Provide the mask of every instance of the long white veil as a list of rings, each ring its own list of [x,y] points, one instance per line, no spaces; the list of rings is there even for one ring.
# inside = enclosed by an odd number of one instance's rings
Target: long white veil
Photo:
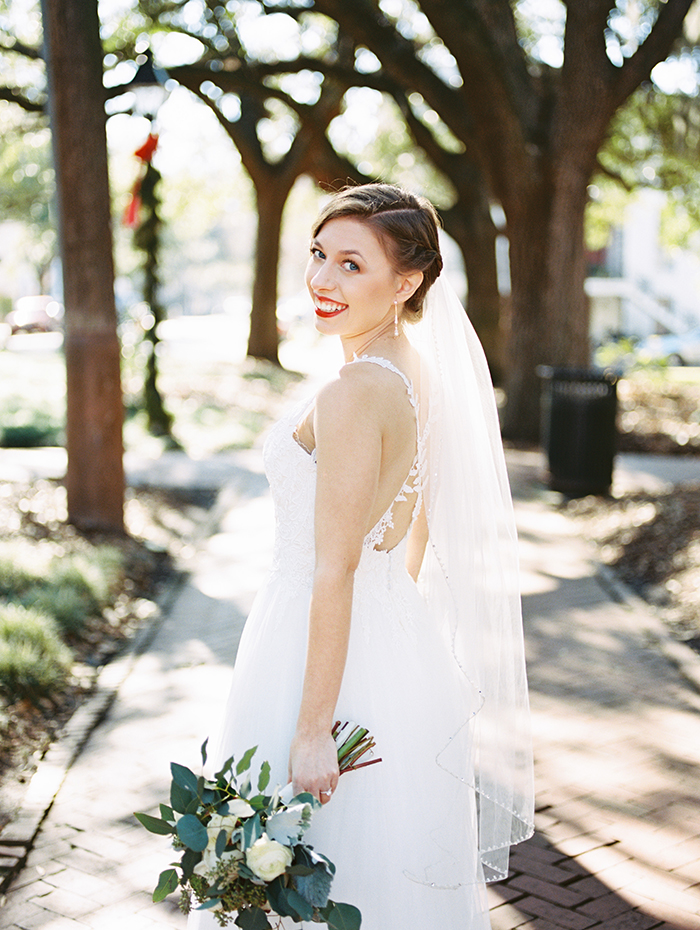
[[[430,539],[421,581],[432,612],[451,642],[454,657],[467,681],[478,691],[478,712],[464,725],[469,727],[474,760],[456,758],[459,739],[445,748],[436,761],[459,778],[472,784],[477,794],[480,854],[487,882],[507,876],[509,847],[532,836],[534,815],[532,758],[519,584],[517,542],[514,517],[492,384],[482,347],[455,292],[442,274],[428,292],[422,321],[405,329],[425,364],[429,393],[426,505]]]

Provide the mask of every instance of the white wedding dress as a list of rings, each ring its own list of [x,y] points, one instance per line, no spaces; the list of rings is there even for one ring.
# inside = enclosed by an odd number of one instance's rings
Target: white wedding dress
[[[332,800],[317,813],[305,839],[337,865],[330,898],[356,905],[362,912],[362,930],[486,930],[490,927],[482,871],[477,850],[476,806],[470,762],[470,723],[478,710],[478,696],[465,684],[445,636],[404,566],[406,539],[390,551],[381,551],[383,535],[391,522],[391,507],[365,540],[355,579],[349,651],[335,718],[359,723],[373,734],[381,762],[342,776]],[[214,763],[259,745],[254,762],[270,761],[273,781],[286,784],[289,747],[295,729],[305,665],[308,615],[314,565],[315,458],[294,440],[294,429],[305,407],[293,408],[270,432],[263,453],[275,507],[276,533],[272,567],[267,581],[258,594],[240,642],[219,748]],[[362,358],[394,371],[407,385],[407,402],[416,408],[417,450],[415,463],[396,499],[417,493],[424,479],[424,441],[414,389],[403,374],[383,358]],[[210,914],[192,911],[188,930],[211,930],[219,926]],[[284,928],[300,927],[286,918]]]

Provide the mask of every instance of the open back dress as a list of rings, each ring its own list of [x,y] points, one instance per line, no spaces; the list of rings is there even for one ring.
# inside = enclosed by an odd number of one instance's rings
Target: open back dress
[[[425,480],[425,430],[419,414],[419,400],[409,379],[385,358],[363,357],[354,361],[381,365],[403,379],[416,418],[416,455],[411,469],[391,506],[366,537],[355,575],[349,651],[336,710],[337,720],[355,722],[371,730],[381,762],[343,775],[330,802],[317,812],[304,839],[337,865],[330,897],[359,907],[364,930],[488,930],[490,923],[477,847],[476,809],[470,759],[470,721],[478,710],[473,690],[466,688],[438,618],[433,617],[405,565],[407,537],[388,551],[382,544],[397,500],[413,500],[416,514]],[[309,609],[315,561],[314,541],[315,457],[295,440],[295,427],[304,407],[295,407],[271,429],[264,448],[264,461],[274,503],[276,532],[271,571],[255,601],[242,634],[215,764],[232,755],[239,759],[250,746],[259,745],[254,762],[270,761],[273,783],[286,784],[289,750],[297,720],[305,668]],[[210,913],[192,911],[187,930],[214,930],[218,925]],[[285,918],[285,930],[301,926]]]

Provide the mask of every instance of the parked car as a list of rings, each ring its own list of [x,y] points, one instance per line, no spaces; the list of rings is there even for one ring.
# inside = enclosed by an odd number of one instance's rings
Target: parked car
[[[677,334],[651,335],[637,345],[635,351],[640,360],[665,360],[672,365],[683,365],[696,366],[700,365],[700,327],[697,327],[684,334]]]
[[[48,296],[22,297],[16,301],[16,308],[8,314],[5,321],[10,327],[12,334],[25,333],[52,332],[59,329],[63,313],[63,306]]]

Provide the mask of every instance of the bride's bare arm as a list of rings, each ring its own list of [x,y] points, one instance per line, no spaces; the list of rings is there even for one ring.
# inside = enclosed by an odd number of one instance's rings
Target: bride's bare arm
[[[408,539],[406,559],[406,567],[413,580],[417,581],[422,564],[429,536],[425,505],[423,501],[421,509],[411,529]]]
[[[309,638],[303,691],[297,727],[290,754],[290,772],[296,791],[307,790],[326,803],[330,796],[319,794],[337,785],[338,773],[335,745],[330,735],[346,660],[350,627],[354,573],[361,555],[363,541],[377,492],[382,450],[381,414],[376,383],[365,371],[344,369],[339,379],[326,387],[317,398],[314,425],[318,471],[317,476],[315,522],[316,563],[309,619]]]

